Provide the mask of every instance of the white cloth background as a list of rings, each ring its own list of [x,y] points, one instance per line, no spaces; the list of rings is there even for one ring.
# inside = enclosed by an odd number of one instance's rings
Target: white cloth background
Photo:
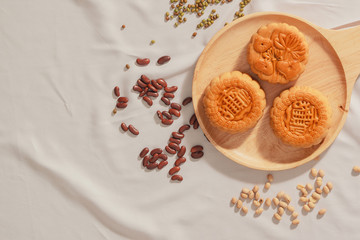
[[[179,184],[170,182],[167,172],[175,159],[170,160],[167,168],[160,171],[144,171],[137,155],[143,147],[165,147],[170,133],[188,121],[194,110],[191,105],[185,107],[180,118],[171,127],[161,127],[155,117],[156,109],[166,109],[157,99],[150,109],[130,90],[141,74],[146,74],[153,78],[163,77],[172,85],[180,86],[174,101],[179,102],[191,94],[192,73],[197,59],[207,42],[225,23],[231,21],[239,1],[215,7],[221,16],[208,30],[199,30],[197,38],[191,38],[199,19],[188,15],[188,22],[175,29],[172,24],[164,22],[164,13],[169,10],[169,1],[139,0],[0,0],[0,240],[44,240],[153,239],[316,239],[359,239],[360,209],[360,176],[352,175],[352,166],[360,164],[360,112],[360,87],[358,82],[353,92],[350,110],[345,126],[332,146],[323,155],[320,161],[314,161],[295,169],[273,173],[275,180],[271,188],[263,197],[272,197],[282,189],[293,197],[293,204],[300,215],[300,225],[292,229],[288,215],[277,225],[272,220],[274,209],[267,210],[259,217],[254,217],[252,209],[245,217],[228,205],[231,197],[238,196],[241,188],[259,184],[262,190],[267,172],[254,170],[239,165],[221,155],[204,137],[200,129],[188,131],[183,142],[187,147],[202,143],[206,155],[198,161],[188,159],[180,171],[185,180]],[[297,15],[325,28],[330,28],[360,19],[360,1],[346,0],[254,0],[246,8],[246,13],[265,11],[280,11]],[[309,169],[314,166],[326,171],[325,181],[333,181],[334,191],[320,201],[312,213],[304,216],[297,201],[298,192],[295,188],[297,184],[310,182]],[[128,107],[111,116],[115,101],[112,92],[115,85],[120,87],[122,95],[130,99]],[[121,122],[134,124],[142,132],[136,138],[119,130]],[[138,67],[133,64],[137,57],[149,57],[152,61],[148,67]],[[162,55],[170,55],[173,60],[162,66],[156,66],[155,60]],[[315,215],[320,208],[328,208],[328,213],[320,219]],[[123,71],[126,63],[132,65],[128,71]],[[152,39],[157,40],[153,46],[148,45]],[[206,10],[206,17],[212,8]],[[120,29],[124,23],[127,29]]]

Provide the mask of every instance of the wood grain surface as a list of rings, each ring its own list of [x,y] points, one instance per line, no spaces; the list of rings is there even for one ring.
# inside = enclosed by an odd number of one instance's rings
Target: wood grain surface
[[[211,39],[199,58],[194,73],[192,91],[195,113],[202,129],[212,144],[222,153],[233,161],[251,168],[263,170],[284,170],[299,166],[313,159],[318,156],[329,147],[339,133],[345,122],[350,102],[351,92],[360,71],[360,27],[343,30],[329,30],[321,28],[297,17],[285,14],[272,12],[252,14],[233,22],[222,29]],[[318,145],[308,148],[298,148],[289,146],[281,142],[274,134],[270,126],[269,111],[275,98],[284,90],[295,85],[306,85],[317,89],[329,98],[333,113],[332,120],[332,126],[323,142]],[[257,80],[265,92],[267,104],[263,116],[254,128],[244,133],[234,134],[229,134],[212,126],[205,115],[202,102],[204,90],[213,78],[223,73],[236,70],[247,73]],[[247,59],[247,46],[252,35],[262,26],[273,22],[283,22],[295,26],[304,34],[309,46],[309,59],[304,72],[298,80],[284,85],[280,84],[272,84],[258,79],[256,75],[251,72]]]

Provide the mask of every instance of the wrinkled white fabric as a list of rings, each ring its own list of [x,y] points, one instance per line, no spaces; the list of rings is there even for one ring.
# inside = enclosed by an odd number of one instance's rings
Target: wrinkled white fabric
[[[273,173],[275,180],[267,194],[262,192],[262,197],[272,197],[281,189],[293,196],[293,204],[299,213],[300,225],[295,228],[290,226],[289,215],[285,214],[282,221],[277,224],[272,221],[273,209],[266,210],[260,217],[254,217],[252,208],[245,217],[228,204],[231,198],[238,195],[242,187],[263,186],[267,172],[250,169],[237,164],[220,154],[204,137],[200,129],[187,131],[183,144],[189,148],[197,143],[204,146],[205,156],[199,160],[188,159],[180,171],[185,180],[181,183],[171,183],[167,173],[175,158],[170,158],[168,166],[161,171],[145,171],[138,156],[143,147],[164,147],[172,131],[188,121],[193,112],[191,104],[183,108],[181,117],[170,127],[161,127],[156,118],[156,109],[166,110],[158,97],[151,108],[147,107],[131,89],[141,74],[146,74],[153,78],[163,77],[172,85],[180,86],[173,101],[178,102],[191,95],[192,74],[198,57],[208,41],[225,23],[231,21],[239,1],[215,7],[221,16],[208,30],[199,30],[196,38],[190,38],[200,19],[189,15],[188,22],[175,29],[172,23],[164,23],[164,13],[169,10],[169,1],[141,0],[0,0],[0,236],[2,240],[34,240],[167,239],[339,239],[359,239],[360,191],[360,177],[352,174],[352,167],[360,164],[360,127],[360,84],[355,85],[348,117],[345,126],[334,143],[323,155],[320,161],[313,161],[295,169]],[[317,0],[313,1],[287,0],[254,0],[245,9],[246,14],[262,11],[279,11],[297,15],[322,27],[329,28],[359,20],[360,1]],[[312,213],[304,215],[297,201],[298,193],[294,186],[312,181],[307,174],[312,166],[326,171],[325,181],[333,181],[334,189],[328,197],[321,199]],[[115,115],[111,115],[116,99],[111,95],[115,85],[120,87],[121,95],[129,98],[129,106]],[[140,134],[135,137],[120,130],[121,121],[139,128]],[[152,61],[148,67],[134,66],[136,57],[149,57]],[[158,67],[154,61],[163,55],[171,55],[171,62]],[[320,220],[316,213],[322,207],[329,211]],[[130,64],[131,68],[125,72],[124,64]],[[157,42],[153,45],[148,45],[152,39]],[[127,28],[121,30],[123,23]],[[209,7],[205,15],[213,8]]]

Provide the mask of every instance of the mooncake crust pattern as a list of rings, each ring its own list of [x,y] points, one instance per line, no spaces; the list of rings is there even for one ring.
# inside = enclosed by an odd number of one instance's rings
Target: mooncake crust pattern
[[[326,135],[331,125],[331,119],[332,111],[327,99],[319,90],[305,86],[296,86],[282,92],[279,97],[275,98],[273,105],[270,111],[271,126],[275,133],[283,142],[293,146],[307,148],[320,143]]]
[[[259,84],[248,75],[237,71],[224,73],[213,79],[205,91],[203,102],[206,116],[207,116],[211,124],[226,132],[233,133],[243,132],[255,126],[257,122],[261,117],[266,104],[265,95]]]
[[[295,26],[292,26],[285,23],[272,23],[261,27],[252,37],[248,49],[247,59],[252,71],[257,74],[260,79],[273,83],[279,83],[284,84],[297,79],[302,74],[305,69],[305,66],[308,60],[308,45],[304,36]]]

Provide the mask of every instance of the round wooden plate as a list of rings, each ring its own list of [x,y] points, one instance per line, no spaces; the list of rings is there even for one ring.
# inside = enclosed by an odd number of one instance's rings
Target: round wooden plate
[[[299,166],[315,158],[330,146],[344,125],[349,107],[351,92],[354,84],[360,72],[360,27],[339,31],[323,29],[297,17],[281,13],[267,12],[252,14],[233,22],[222,29],[214,36],[205,48],[198,60],[193,77],[192,95],[195,112],[201,128],[212,144],[222,153],[233,161],[251,168],[263,170],[284,170]],[[323,142],[318,145],[308,148],[298,148],[289,146],[281,142],[274,134],[270,126],[269,111],[275,98],[284,90],[295,85],[301,85],[310,86],[319,90],[328,97],[333,111],[332,126]],[[226,133],[211,125],[204,113],[202,101],[205,89],[213,78],[223,73],[236,70],[247,73],[257,80],[265,92],[267,104],[263,116],[254,128],[244,133],[234,134]],[[309,45],[309,59],[304,72],[298,80],[285,85],[279,84],[272,84],[258,79],[256,75],[251,72],[247,59],[247,46],[252,35],[262,26],[273,22],[283,22],[297,27],[305,36]]]

